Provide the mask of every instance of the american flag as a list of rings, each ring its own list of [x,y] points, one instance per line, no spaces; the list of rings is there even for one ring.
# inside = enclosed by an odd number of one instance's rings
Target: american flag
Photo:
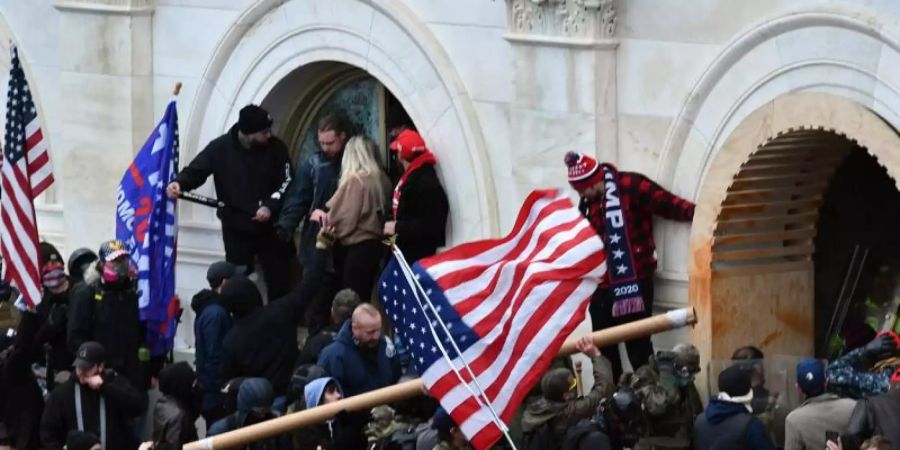
[[[18,57],[17,49],[13,46],[9,83],[5,135],[2,168],[2,197],[0,211],[0,242],[5,263],[3,278],[15,284],[21,292],[24,300],[32,308],[41,302],[41,291],[37,225],[33,203],[34,199],[48,188],[54,181],[47,142],[44,138],[31,93]]]
[[[409,349],[414,368],[422,377],[432,396],[438,399],[476,449],[488,448],[504,435],[486,402],[479,401],[481,387],[501,420],[507,424],[523,399],[549,366],[564,341],[584,318],[588,303],[606,270],[606,259],[601,240],[568,198],[557,191],[534,191],[526,200],[511,233],[503,239],[467,243],[415,263],[408,273],[395,255],[379,280],[379,294],[388,316],[405,347]],[[415,280],[433,304],[429,307],[424,296],[416,294]],[[464,361],[478,379],[474,384]],[[462,355],[451,344],[451,336]],[[444,323],[450,336],[445,333],[440,321]]]

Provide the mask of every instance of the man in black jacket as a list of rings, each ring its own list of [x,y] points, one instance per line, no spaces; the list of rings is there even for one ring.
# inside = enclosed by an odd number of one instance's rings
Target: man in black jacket
[[[333,342],[337,334],[346,320],[350,319],[354,310],[361,302],[359,295],[352,289],[347,288],[340,291],[335,295],[331,308],[331,324],[317,333],[309,337],[304,344],[297,363],[298,367],[305,364],[316,364],[319,356],[322,350]]]
[[[436,253],[437,248],[445,244],[445,236],[449,207],[447,197],[435,171],[436,159],[427,148],[421,136],[415,131],[408,129],[402,131],[390,147],[392,151],[397,152],[405,170],[394,190],[392,200],[393,221],[386,222],[383,233],[387,236],[397,236],[396,243],[410,263]]]
[[[66,273],[62,256],[54,246],[43,241],[39,247],[41,281],[44,289],[42,301],[36,308],[40,322],[40,327],[36,336],[38,343],[43,346],[45,351],[40,352],[39,364],[46,367],[47,371],[46,377],[49,391],[53,389],[56,375],[61,373],[64,380],[68,376],[62,372],[68,372],[71,368],[73,357],[67,346],[67,321],[71,284]]]
[[[147,409],[147,398],[123,377],[105,367],[105,359],[103,346],[96,342],[86,342],[76,351],[75,372],[69,380],[56,388],[48,398],[41,422],[41,442],[44,449],[62,449],[70,432],[75,430],[92,432],[99,437],[105,449],[132,449],[138,446],[129,420],[141,415]]]
[[[289,263],[293,255],[292,246],[276,238],[273,226],[281,211],[284,196],[291,182],[291,166],[286,145],[271,133],[272,119],[266,111],[257,105],[248,105],[240,111],[239,121],[228,132],[209,143],[167,188],[167,195],[174,199],[183,192],[199,188],[212,174],[218,199],[226,204],[216,212],[222,223],[222,230],[227,262],[247,268],[247,274],[252,273],[257,257],[262,267],[270,300],[286,294],[290,288]]]
[[[863,441],[876,435],[881,435],[895,443],[900,442],[900,369],[897,369],[891,377],[889,392],[884,394],[868,397],[858,402],[851,415],[844,448],[857,448]]]
[[[36,450],[39,446],[39,427],[44,405],[42,393],[31,368],[33,356],[36,352],[35,345],[35,337],[39,324],[39,318],[33,311],[21,311],[19,325],[15,331],[3,329],[0,335],[0,449],[6,444],[15,449]]]
[[[297,337],[297,324],[302,313],[302,299],[296,289],[286,296],[272,301],[263,307],[260,294],[255,284],[247,278],[235,277],[226,284],[221,293],[220,302],[234,315],[235,323],[224,338],[222,352],[222,380],[229,380],[239,377],[262,377],[268,379],[274,387],[277,397],[286,393],[298,352]]]
[[[67,337],[68,348],[73,354],[84,343],[90,341],[99,342],[105,349],[106,365],[128,379],[136,388],[145,389],[148,385],[149,380],[143,370],[139,356],[146,334],[146,330],[140,316],[136,286],[136,270],[131,264],[126,246],[122,241],[112,240],[102,244],[95,270],[101,274],[99,280],[80,287],[72,294],[69,310]]]

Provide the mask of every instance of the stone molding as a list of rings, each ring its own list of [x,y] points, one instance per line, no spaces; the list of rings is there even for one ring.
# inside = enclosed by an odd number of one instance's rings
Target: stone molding
[[[155,0],[57,0],[54,6],[61,11],[88,12],[111,14],[138,15],[147,15],[152,14],[155,8]]]
[[[553,45],[565,45],[570,44],[582,47],[615,47],[616,43],[614,39],[617,25],[617,13],[615,0],[507,0],[507,40],[526,43],[542,42]]]

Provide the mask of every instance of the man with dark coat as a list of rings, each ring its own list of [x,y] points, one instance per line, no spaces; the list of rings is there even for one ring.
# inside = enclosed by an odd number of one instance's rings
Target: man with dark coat
[[[211,288],[202,290],[193,297],[191,307],[196,315],[194,323],[195,349],[195,362],[198,382],[202,393],[202,402],[201,411],[206,422],[211,424],[225,415],[221,390],[223,382],[221,378],[222,368],[222,348],[224,339],[233,324],[232,318],[225,307],[221,303],[220,294],[225,285],[235,275],[236,267],[224,260],[211,264],[207,272],[207,279]]]
[[[347,288],[340,291],[336,294],[332,303],[331,312],[331,325],[320,331],[307,339],[301,351],[297,365],[312,364],[316,363],[323,349],[332,343],[345,322],[350,319],[354,310],[361,302],[359,295],[352,289]]]
[[[299,166],[285,201],[284,208],[276,226],[279,235],[283,241],[290,241],[295,230],[300,226],[299,260],[303,268],[303,275],[301,283],[301,296],[311,304],[307,324],[313,333],[327,325],[327,315],[328,301],[340,287],[337,276],[328,270],[328,259],[334,252],[334,246],[330,249],[317,249],[315,245],[317,236],[328,211],[326,204],[336,191],[340,175],[342,158],[345,146],[351,135],[350,125],[346,118],[339,114],[328,114],[319,119],[317,134],[319,149],[306,157]]]
[[[705,412],[695,419],[695,450],[704,450],[742,448],[749,450],[774,450],[775,446],[762,423],[759,419],[752,415],[750,403],[753,398],[751,379],[753,375],[753,367],[745,363],[737,363],[722,371],[718,377],[719,396],[710,400]]]
[[[105,350],[106,366],[125,377],[139,390],[145,390],[150,382],[145,373],[145,367],[139,357],[146,335],[146,329],[140,317],[136,284],[136,269],[130,262],[130,257],[124,242],[113,239],[102,244],[98,254],[100,259],[94,269],[102,275],[97,281],[82,286],[73,293],[69,310],[67,337],[68,348],[74,353],[83,343],[90,341],[99,342]]]
[[[66,274],[64,262],[61,255],[54,246],[45,242],[41,242],[39,248],[41,278],[43,289],[43,300],[36,308],[41,324],[37,336],[38,343],[44,347],[39,363],[47,368],[48,391],[53,389],[56,375],[70,370],[74,358],[67,346],[67,328],[69,301],[71,292],[71,284]]]
[[[44,449],[62,449],[70,432],[74,430],[88,431],[98,436],[106,449],[136,449],[139,443],[135,438],[130,420],[140,416],[147,408],[147,397],[132,386],[126,378],[105,367],[104,347],[96,342],[86,342],[77,349],[75,363],[75,370],[70,379],[56,388],[48,397],[41,423],[41,442]]]
[[[827,384],[825,377],[825,362],[812,358],[806,358],[797,364],[797,387],[804,395],[806,399],[799,407],[788,414],[785,423],[785,450],[816,450],[826,448],[825,436],[827,431],[846,433],[848,424],[856,403],[853,399],[842,398],[833,393],[826,392]]]
[[[345,322],[333,343],[326,347],[319,356],[318,365],[339,382],[345,396],[350,397],[394,384],[399,380],[401,373],[400,365],[393,348],[382,334],[382,320],[380,312],[369,303],[362,303],[354,311],[350,320]],[[355,447],[365,443],[363,429],[369,415],[356,413],[347,419],[347,432],[353,435],[351,441],[357,443]]]
[[[167,195],[174,199],[184,191],[190,191],[200,187],[212,174],[218,199],[226,205],[218,209],[217,214],[222,223],[222,230],[227,262],[246,267],[247,274],[252,273],[257,257],[262,267],[270,299],[281,297],[290,289],[289,262],[292,257],[291,246],[276,238],[274,224],[280,214],[284,197],[291,182],[291,166],[286,145],[271,133],[272,119],[262,107],[250,104],[241,109],[238,122],[228,132],[209,143],[167,188]]]
[[[153,441],[157,443],[165,443],[170,444],[177,448],[181,448],[185,444],[196,441],[198,437],[197,430],[194,424],[198,417],[199,397],[196,375],[193,370],[187,362],[180,362],[167,366],[161,370],[159,380],[159,389],[164,396],[157,401],[154,409],[153,422]]]
[[[897,369],[890,378],[891,384],[888,392],[884,394],[868,397],[858,402],[850,417],[847,433],[850,446],[845,448],[858,448],[853,446],[861,444],[863,440],[868,439],[879,434],[894,443],[900,443],[900,369]]]
[[[653,234],[653,219],[655,215],[677,221],[688,222],[692,220],[695,207],[693,203],[672,194],[644,175],[633,172],[621,172],[611,163],[599,163],[596,159],[584,154],[570,152],[565,155],[569,182],[581,197],[579,208],[603,241],[609,257],[610,270],[605,275],[591,302],[589,310],[594,331],[648,317],[652,314],[654,295],[653,277],[657,266],[656,249]],[[650,336],[626,342],[627,354],[632,367],[642,367],[654,353]],[[610,359],[616,380],[622,374],[622,365],[617,345],[600,349]]]
[[[427,148],[421,136],[415,131],[408,129],[401,132],[389,147],[397,154],[404,168],[404,172],[394,190],[392,198],[393,220],[385,223],[383,232],[387,236],[397,236],[396,244],[403,252],[405,257],[410,264],[422,258],[435,254],[438,248],[444,246],[449,207],[447,197],[435,170],[436,158]]]
[[[258,289],[254,283],[247,278],[235,277],[226,284],[221,293],[221,302],[229,309],[236,322],[224,338],[222,350],[222,380],[229,380],[239,377],[264,377],[272,383],[277,397],[286,394],[298,352],[297,337],[297,325],[302,309],[302,301],[296,289],[286,296],[269,302],[266,306],[262,306],[262,300]]]
[[[589,419],[595,415],[602,400],[612,395],[614,391],[614,383],[609,362],[592,342],[590,336],[581,339],[575,344],[578,350],[592,359],[594,382],[593,388],[583,397],[578,398],[575,390],[577,384],[575,375],[566,367],[553,368],[543,376],[540,383],[541,397],[529,403],[526,407],[522,421],[522,428],[528,443],[535,439],[535,433],[546,424],[548,433],[554,442],[562,442],[568,430],[582,420]]]
[[[16,331],[3,329],[0,335],[0,448],[5,443],[15,449],[24,450],[37,450],[40,444],[40,422],[44,407],[43,394],[31,368],[33,357],[36,352],[36,342],[35,337],[39,323],[38,315],[30,311],[21,311],[20,320]]]

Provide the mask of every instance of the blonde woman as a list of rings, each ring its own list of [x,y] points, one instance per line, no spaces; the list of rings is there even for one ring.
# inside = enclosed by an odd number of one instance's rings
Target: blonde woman
[[[353,289],[364,302],[369,300],[385,248],[381,243],[383,227],[389,212],[389,197],[391,190],[390,182],[378,162],[375,144],[366,137],[356,136],[349,140],[344,150],[338,187],[335,193],[327,203],[328,211],[327,222],[329,231],[340,244],[336,249],[335,259],[337,268],[342,275],[344,286]]]

